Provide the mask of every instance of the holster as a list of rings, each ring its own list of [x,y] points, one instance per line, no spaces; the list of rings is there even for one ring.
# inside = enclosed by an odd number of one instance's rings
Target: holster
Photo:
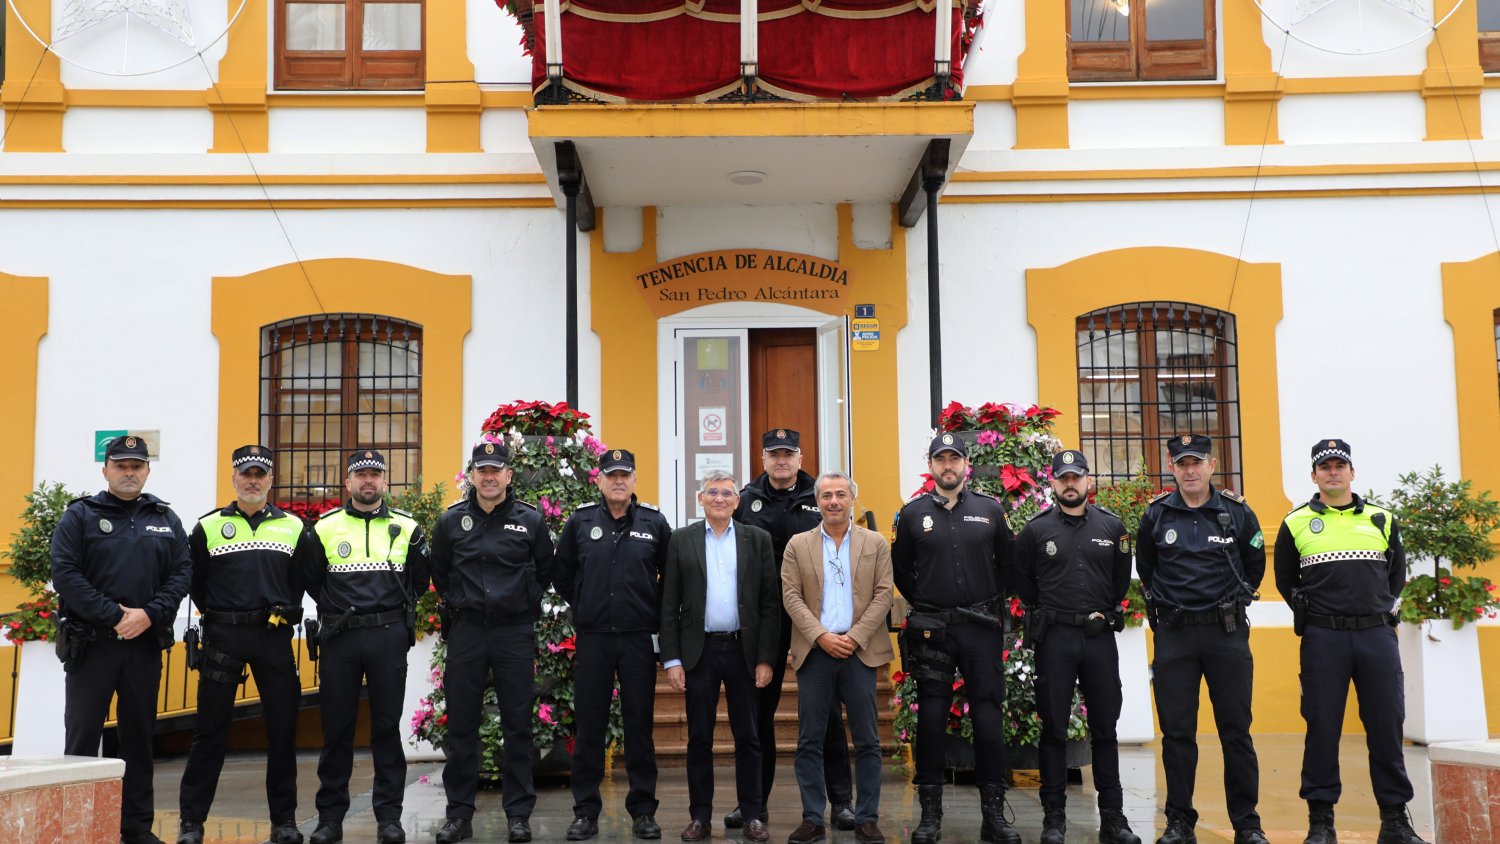
[[[155,636],[158,645],[161,650],[169,650],[175,643],[175,632],[173,626],[169,623],[154,625]]]
[[[79,621],[65,620],[58,623],[58,632],[55,644],[55,651],[65,670],[69,671],[76,667],[86,652],[89,645],[94,641],[96,634],[94,627]]]
[[[405,608],[405,624],[407,631],[408,648],[414,647],[416,640],[416,625],[415,608],[408,604]]]
[[[1083,625],[1083,629],[1085,637],[1090,638],[1096,637],[1106,631],[1110,627],[1110,623],[1107,617],[1102,613],[1095,612],[1090,614],[1085,620]]]
[[[911,673],[920,680],[936,682],[950,682],[954,659],[941,646],[948,622],[942,616],[930,613],[914,612],[908,615],[906,627],[903,632],[906,653],[911,657],[914,664]]]
[[[1025,616],[1024,632],[1025,636],[1024,647],[1034,650],[1043,641],[1052,619],[1052,614],[1047,611],[1038,609],[1032,611]]]
[[[200,678],[229,685],[238,685],[244,683],[247,678],[245,670],[247,663],[204,643],[201,648],[199,667]]]
[[[457,622],[459,614],[458,610],[446,601],[441,601],[438,606],[439,630],[439,636],[443,642],[447,642],[453,625]]]
[[[202,649],[200,639],[200,630],[196,627],[189,627],[185,632],[183,639],[185,647],[186,664],[189,670],[200,670],[202,659]]]
[[[316,662],[319,657],[319,648],[321,643],[320,626],[319,621],[315,618],[308,618],[303,621],[304,639],[308,654],[309,660]]]
[[[1162,620],[1158,603],[1153,600],[1147,599],[1145,603],[1146,608],[1145,615],[1149,627],[1153,632],[1157,631],[1158,627]]]
[[[1125,626],[1125,614],[1122,608],[1117,608],[1109,614],[1109,622],[1110,628],[1116,633],[1124,632]]]
[[[948,622],[942,615],[934,613],[918,612],[913,612],[908,615],[905,629],[909,638],[920,643],[941,643],[945,637]]]
[[[1291,602],[1293,617],[1293,627],[1295,635],[1302,637],[1306,631],[1309,600],[1304,592],[1298,590],[1293,592]]]

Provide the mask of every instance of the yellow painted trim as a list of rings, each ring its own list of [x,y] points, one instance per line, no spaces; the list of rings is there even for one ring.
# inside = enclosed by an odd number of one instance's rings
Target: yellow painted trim
[[[592,106],[580,105],[539,107],[527,112],[530,138],[651,137],[793,137],[826,136],[855,137],[895,135],[944,136],[973,134],[973,104],[965,102],[925,103],[780,103],[731,106],[697,104]]]
[[[207,94],[208,106],[213,113],[214,135],[210,153],[263,153],[269,151],[269,123],[267,92],[269,86],[268,49],[271,21],[266,0],[245,0],[244,8],[228,35],[228,46],[218,68],[218,82]],[[233,16],[239,8],[239,0],[226,0],[229,14]]]
[[[1280,83],[1283,93],[1291,95],[1392,93],[1419,92],[1422,88],[1422,77],[1418,75],[1399,76],[1345,77],[1311,78],[1281,78]]]
[[[1203,179],[1266,177],[1280,177],[1435,174],[1488,172],[1500,170],[1500,161],[1463,161],[1363,164],[1268,165],[1257,168],[1249,165],[1194,168],[1115,169],[1103,170],[1040,170],[1032,169],[1008,171],[958,171],[950,178],[954,182],[1017,182],[1123,180]]]
[[[1036,332],[1039,401],[1061,411],[1057,429],[1064,442],[1078,442],[1079,434],[1076,320],[1080,315],[1119,304],[1140,301],[1181,301],[1219,309],[1235,315],[1238,365],[1242,467],[1248,499],[1268,532],[1292,507],[1284,492],[1279,425],[1254,423],[1256,419],[1280,419],[1277,377],[1276,328],[1282,316],[1280,265],[1245,263],[1226,255],[1173,247],[1138,247],[1093,254],[1053,268],[1035,268],[1026,270],[1028,321]],[[1269,579],[1261,587],[1267,596],[1275,590]]]
[[[20,525],[19,516],[26,506],[22,498],[34,488],[39,342],[48,330],[49,306],[49,282],[47,278],[16,276],[0,272],[0,311],[6,314],[5,329],[0,335],[0,359],[6,362],[0,372],[0,395],[5,396],[6,410],[0,417],[0,441],[16,445],[7,451],[7,468],[0,476],[0,542],[5,544]],[[8,610],[15,603],[7,600],[4,606]]]
[[[106,210],[114,209],[266,210],[273,208],[280,210],[294,209],[303,210],[435,208],[554,208],[557,204],[550,198],[506,198],[472,199],[455,198],[451,199],[360,199],[338,200],[330,199],[278,200],[273,203],[262,199],[230,200],[20,200],[0,200],[0,210],[33,209]]]
[[[1068,98],[1073,101],[1088,101],[1107,100],[1111,101],[1179,99],[1217,99],[1224,96],[1225,86],[1221,84],[1126,84],[1070,83]]]
[[[480,127],[483,107],[480,88],[474,81],[475,69],[468,57],[467,3],[449,0],[426,3],[426,44],[444,45],[444,49],[427,49],[425,59],[426,77],[425,104],[427,111],[427,153],[481,152]]]
[[[154,174],[92,174],[0,175],[0,185],[137,185],[141,186],[174,185],[220,186],[265,184],[270,185],[352,185],[365,186],[388,185],[454,185],[545,184],[545,176],[539,173],[460,173],[454,174],[435,173],[431,174],[207,174],[200,175]]]
[[[260,440],[259,419],[261,328],[282,319],[326,312],[374,313],[414,322],[423,326],[422,432],[421,437],[424,474],[429,485],[448,478],[465,454],[461,409],[463,396],[463,340],[471,328],[471,277],[436,273],[406,265],[362,259],[338,258],[283,265],[238,277],[215,277],[212,282],[211,328],[219,343],[218,458],[226,458],[235,447]],[[234,493],[222,459],[216,459],[218,501],[230,500]]]
[[[1222,71],[1225,82],[1224,101],[1224,141],[1226,145],[1255,145],[1279,143],[1278,106],[1282,90],[1282,80],[1272,67],[1271,54],[1264,38],[1261,12],[1248,0],[1220,3],[1219,29],[1223,38]]]
[[[1350,77],[1278,77],[1268,71],[1264,73],[1236,74],[1224,83],[1187,82],[1169,83],[1070,83],[1068,93],[1069,100],[1121,100],[1211,98],[1241,94],[1254,90],[1275,91],[1278,96],[1418,92],[1422,90],[1421,75]],[[965,89],[963,100],[973,102],[1009,102],[1014,96],[1013,85],[973,85]],[[1485,77],[1484,87],[1500,87],[1500,74]]]
[[[945,195],[940,201],[944,204],[1040,204],[1074,202],[1210,201],[1249,199],[1299,199],[1322,198],[1445,196],[1500,195],[1500,186],[1458,186],[1460,187],[1276,190],[1125,192],[1103,192],[1032,194],[990,194],[955,196]]]
[[[1500,308],[1500,253],[1493,253],[1469,262],[1442,263],[1441,267],[1444,315],[1452,330],[1462,477],[1473,480],[1476,490],[1488,490],[1500,498],[1500,450],[1494,442],[1500,429],[1500,396],[1497,392],[1494,312]],[[1500,564],[1495,565],[1500,577]]]
[[[213,90],[67,89],[66,96],[67,107],[156,108],[202,108],[206,102],[217,104],[218,96]],[[426,94],[418,92],[385,93],[381,92],[359,91],[305,93],[291,92],[261,93],[260,104],[278,108],[347,108],[370,109],[395,108],[424,108],[428,102]],[[479,100],[484,108],[529,108],[532,102],[530,92],[481,91]]]
[[[1068,99],[1071,93],[1067,70],[1065,3],[1054,0],[1024,0],[1025,32],[1025,49],[1018,58],[1018,76],[1012,88],[1012,102],[1016,107],[1016,149],[1061,149],[1069,146]]]
[[[99,89],[70,89],[65,93],[68,108],[90,107],[111,108],[206,108],[206,103],[215,99],[213,91],[195,90],[121,90]]]
[[[963,100],[971,102],[990,102],[1011,101],[1013,94],[1013,85],[968,85],[963,92]]]
[[[1481,669],[1480,673],[1487,704],[1488,731],[1492,736],[1500,732],[1500,670],[1495,670],[1500,664],[1500,627],[1482,626],[1478,628]]]
[[[1457,6],[1444,25],[1438,28],[1427,51],[1428,66],[1422,77],[1421,92],[1426,108],[1427,141],[1482,138],[1479,94],[1484,84],[1484,73],[1479,63],[1478,42],[1477,3],[1460,0],[1434,0],[1434,19],[1441,19]]]
[[[591,327],[600,340],[600,407],[595,417],[600,440],[642,453],[654,453],[658,442],[658,378],[656,374],[657,321],[632,284],[621,283],[633,279],[642,267],[656,264],[656,208],[647,206],[637,212],[627,208],[603,208],[594,231],[587,235],[590,252],[590,295]],[[605,230],[614,214],[640,213],[642,220],[641,248],[632,252],[605,252]],[[644,501],[660,502],[661,480],[657,461],[645,460],[638,465],[637,495]]]
[[[422,108],[426,102],[423,93],[341,92],[293,93],[282,92],[267,95],[267,103],[274,108],[325,108],[380,109],[392,108],[409,109]]]
[[[533,106],[533,94],[529,91],[513,91],[483,90],[480,95],[481,103],[485,109],[527,109]]]
[[[66,92],[61,83],[60,62],[55,54],[45,51],[22,27],[10,5],[6,3],[3,13],[6,17],[5,83],[0,88],[0,103],[4,109],[4,152],[62,152],[62,133],[63,113],[66,108]],[[52,13],[52,0],[14,0],[15,5],[41,39],[50,40]]]

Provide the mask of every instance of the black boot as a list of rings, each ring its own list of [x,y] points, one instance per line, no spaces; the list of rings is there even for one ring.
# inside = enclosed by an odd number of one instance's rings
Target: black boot
[[[1001,784],[980,784],[982,822],[980,836],[981,840],[993,844],[1022,844],[1021,836],[1006,818],[1005,786]]]
[[[941,838],[941,824],[943,813],[943,791],[941,785],[918,785],[917,789],[921,815],[920,824],[911,832],[910,844],[936,844]]]
[[[1166,828],[1162,836],[1157,839],[1157,844],[1197,844],[1194,824],[1182,817],[1169,817]]]
[[[1334,822],[1334,813],[1333,804],[1325,801],[1315,800],[1308,800],[1309,816],[1309,829],[1303,844],[1337,844],[1337,840]]]
[[[1376,844],[1428,844],[1417,835],[1411,825],[1409,814],[1405,805],[1380,806],[1381,824]]]
[[[1141,839],[1132,831],[1122,810],[1101,808],[1100,812],[1101,820],[1098,839],[1101,844],[1141,844]]]
[[[1065,844],[1066,822],[1065,810],[1060,807],[1055,808],[1045,808],[1043,829],[1040,839],[1040,844]]]
[[[200,822],[184,820],[179,821],[179,833],[176,844],[203,844],[204,838],[204,825]]]

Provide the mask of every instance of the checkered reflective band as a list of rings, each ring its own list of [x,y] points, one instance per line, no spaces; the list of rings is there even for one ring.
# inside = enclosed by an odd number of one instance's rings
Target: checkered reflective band
[[[1359,550],[1361,551],[1344,551],[1320,553],[1301,557],[1299,567],[1303,568],[1326,563],[1342,561],[1386,561],[1386,552],[1380,551]]]
[[[386,467],[382,461],[369,458],[364,458],[349,465],[348,472],[352,473],[361,469],[370,468],[385,471]]]
[[[336,574],[347,574],[363,572],[388,571],[391,566],[397,571],[404,571],[405,563],[392,561],[388,564],[384,561],[369,562],[347,563],[330,560],[328,566],[328,572]]]
[[[1342,459],[1347,463],[1352,463],[1352,459],[1349,453],[1342,449],[1334,448],[1325,448],[1315,454],[1312,462],[1315,466],[1325,460],[1335,457]]]
[[[209,550],[209,557],[216,557],[246,551],[273,551],[291,556],[294,552],[294,545],[272,541],[254,540],[245,542],[232,543],[218,546]]]
[[[243,464],[253,462],[259,464],[267,464],[271,462],[269,458],[258,453],[243,456],[232,461],[232,466],[237,468]]]

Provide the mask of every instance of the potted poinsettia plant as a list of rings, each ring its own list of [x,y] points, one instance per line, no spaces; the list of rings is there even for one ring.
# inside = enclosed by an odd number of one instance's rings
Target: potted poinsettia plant
[[[1410,572],[1429,560],[1431,568],[1409,578],[1400,596],[1398,636],[1404,673],[1406,710],[1405,737],[1421,743],[1487,738],[1488,732],[1483,689],[1470,681],[1481,673],[1477,632],[1472,622],[1500,615],[1500,592],[1487,577],[1457,574],[1459,570],[1471,570],[1496,556],[1491,538],[1500,527],[1500,505],[1486,490],[1474,495],[1470,480],[1446,481],[1440,466],[1401,475],[1398,486],[1383,502],[1391,509],[1400,530]]]
[[[593,437],[588,415],[563,403],[520,401],[502,405],[482,423],[479,441],[503,443],[511,449],[511,465],[516,473],[510,493],[535,506],[545,519],[554,542],[566,520],[578,506],[596,500],[598,493],[594,484],[604,444]],[[539,771],[566,770],[574,738],[573,667],[575,634],[567,604],[550,587],[542,598],[542,615],[536,626],[535,700],[532,725],[533,744],[544,757]],[[447,743],[446,698],[442,680],[446,651],[441,641],[433,646],[426,693],[417,700],[411,718],[412,743],[427,742],[440,749]],[[481,777],[499,777],[503,743],[493,686],[485,691],[485,715],[480,727]],[[435,592],[429,592],[419,604],[419,628],[436,632],[441,625]],[[623,734],[617,689],[611,708],[608,736],[612,747],[617,745]],[[468,495],[468,480],[461,472],[455,479],[461,494]]]

